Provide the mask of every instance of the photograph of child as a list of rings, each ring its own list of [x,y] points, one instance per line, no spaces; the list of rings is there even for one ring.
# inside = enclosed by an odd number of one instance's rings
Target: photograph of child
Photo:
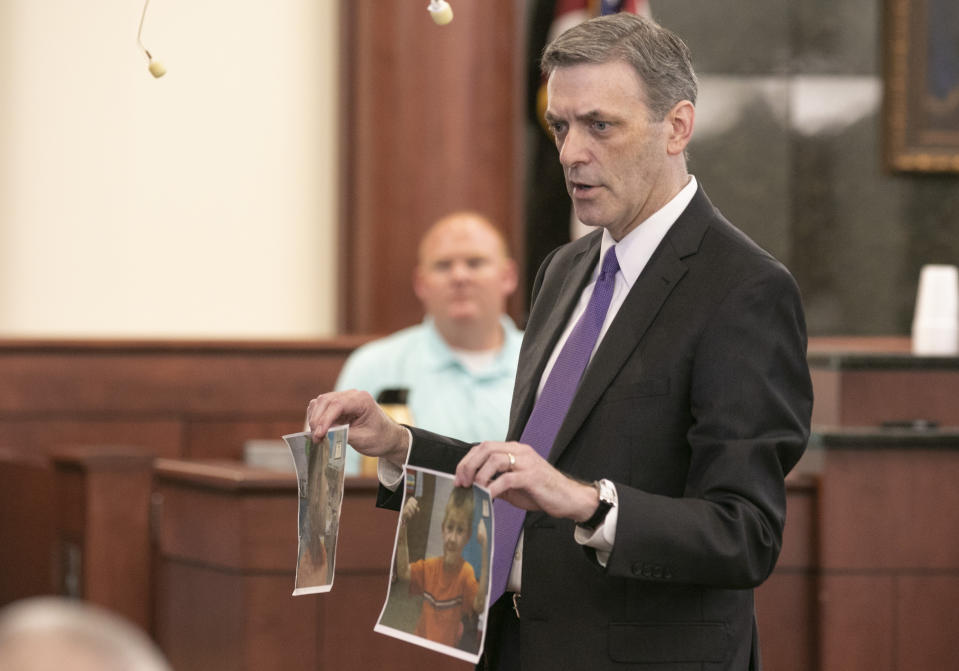
[[[407,473],[406,491],[399,519],[394,552],[394,567],[389,594],[376,630],[476,663],[480,655],[489,589],[490,543],[490,500],[487,492],[479,487],[467,488],[453,487],[451,475],[409,467]]]
[[[290,447],[297,473],[299,498],[298,517],[298,551],[293,596],[329,591],[333,583],[336,545],[344,484],[347,427],[333,427],[321,443],[314,444],[307,433],[291,434],[283,437]]]

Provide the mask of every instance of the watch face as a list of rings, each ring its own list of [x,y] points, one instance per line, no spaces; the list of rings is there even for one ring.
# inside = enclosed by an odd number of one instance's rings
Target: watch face
[[[599,481],[599,495],[601,500],[611,505],[615,505],[617,498],[617,493],[614,485],[609,481],[604,479]]]

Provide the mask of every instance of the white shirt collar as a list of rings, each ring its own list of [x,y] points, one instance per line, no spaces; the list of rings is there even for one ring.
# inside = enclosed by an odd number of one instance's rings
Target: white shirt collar
[[[644,221],[617,243],[611,236],[608,229],[604,229],[601,242],[600,259],[604,258],[607,250],[613,245],[617,246],[616,254],[622,276],[626,283],[627,288],[631,288],[668,231],[689,204],[697,190],[697,182],[694,176],[690,176],[688,183],[668,202]],[[593,275],[598,274],[598,263]]]

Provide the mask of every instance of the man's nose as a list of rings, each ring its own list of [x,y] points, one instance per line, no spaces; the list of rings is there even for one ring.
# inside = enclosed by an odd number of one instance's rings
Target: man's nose
[[[452,265],[451,273],[453,280],[464,280],[468,278],[471,271],[466,262],[457,262]]]
[[[567,168],[577,164],[585,162],[587,159],[586,144],[584,136],[574,128],[569,128],[566,133],[561,144],[559,154],[559,158],[562,165]]]

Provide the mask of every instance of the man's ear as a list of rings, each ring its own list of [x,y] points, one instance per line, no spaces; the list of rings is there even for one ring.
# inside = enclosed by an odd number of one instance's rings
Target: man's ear
[[[414,269],[412,275],[412,285],[415,294],[422,304],[424,300],[423,295],[424,288],[423,286],[422,269],[418,264]]]
[[[667,152],[671,155],[678,155],[684,153],[692,136],[695,113],[695,108],[691,102],[684,100],[679,102],[667,113],[666,121],[669,125],[669,132],[667,144]]]
[[[513,259],[509,258],[504,261],[504,267],[502,271],[503,294],[507,297],[513,294],[517,288],[518,284],[518,265]]]

